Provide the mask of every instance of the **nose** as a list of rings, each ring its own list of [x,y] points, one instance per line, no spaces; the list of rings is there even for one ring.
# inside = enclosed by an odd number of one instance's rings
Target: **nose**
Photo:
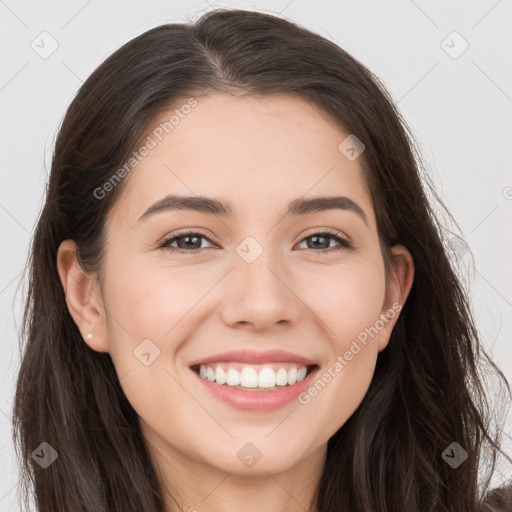
[[[290,272],[287,272],[282,262],[278,264],[276,258],[272,257],[269,251],[265,251],[253,262],[249,263],[237,256],[235,260],[235,267],[225,282],[225,299],[221,313],[223,321],[230,326],[244,325],[258,331],[269,329],[276,325],[288,325],[295,324],[299,319],[304,306],[295,288]]]

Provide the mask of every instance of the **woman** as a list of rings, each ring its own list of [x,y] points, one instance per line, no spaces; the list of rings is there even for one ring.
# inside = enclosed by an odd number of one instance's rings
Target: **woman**
[[[480,511],[500,447],[490,430],[486,397],[479,366],[490,366],[511,395],[507,380],[481,348],[466,295],[443,246],[444,234],[422,187],[418,154],[404,123],[383,86],[364,66],[331,42],[283,19],[251,11],[219,10],[207,14],[193,25],[172,24],[154,28],[122,46],[87,79],[67,111],[56,144],[46,201],[33,240],[29,294],[24,319],[26,342],[16,391],[15,432],[28,484],[31,474],[38,511],[282,511]],[[477,471],[484,457],[491,469],[483,476]]]

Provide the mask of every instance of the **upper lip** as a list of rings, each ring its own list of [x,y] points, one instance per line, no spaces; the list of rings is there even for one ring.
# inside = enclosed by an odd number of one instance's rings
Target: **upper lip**
[[[273,350],[261,352],[249,350],[238,350],[216,354],[190,363],[190,366],[205,365],[209,363],[222,362],[240,362],[250,364],[260,364],[276,362],[294,362],[306,365],[316,365],[315,361],[313,361],[305,357],[283,350]]]

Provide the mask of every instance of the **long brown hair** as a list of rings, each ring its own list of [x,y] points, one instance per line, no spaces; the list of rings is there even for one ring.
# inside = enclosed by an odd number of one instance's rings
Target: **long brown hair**
[[[56,254],[61,241],[70,238],[77,242],[79,260],[85,272],[100,272],[105,242],[105,220],[129,176],[100,200],[94,194],[126,160],[157,116],[179,98],[216,93],[295,94],[316,106],[366,145],[361,161],[375,209],[380,245],[389,272],[391,246],[400,243],[408,248],[415,262],[415,280],[386,350],[379,354],[372,385],[357,410],[328,442],[327,459],[311,510],[322,512],[342,511],[389,512],[407,511],[464,512],[479,511],[498,457],[500,436],[492,431],[491,413],[482,372],[491,370],[510,397],[510,388],[506,378],[481,347],[465,288],[446,249],[446,232],[427,197],[426,187],[440,207],[444,208],[423,168],[417,144],[383,85],[368,69],[335,44],[283,18],[251,11],[224,9],[207,13],[195,23],[161,25],[126,43],[92,73],[69,106],[57,137],[45,202],[31,243],[29,284],[21,332],[23,356],[17,384],[14,408],[14,438],[23,469],[25,500],[33,487],[38,512],[164,512],[163,487],[139,428],[138,417],[122,390],[109,354],[95,352],[86,345],[68,310],[56,266]],[[44,470],[30,455],[45,441],[58,452],[58,459]],[[469,454],[466,460],[454,470],[441,455],[455,441]],[[489,469],[483,477],[477,470],[485,464]]]

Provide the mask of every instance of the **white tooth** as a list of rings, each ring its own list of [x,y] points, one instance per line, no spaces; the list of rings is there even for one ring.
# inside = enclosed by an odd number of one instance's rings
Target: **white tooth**
[[[241,372],[234,368],[229,368],[226,372],[220,365],[215,369],[207,365],[200,365],[199,372],[201,378],[214,382],[220,385],[226,384],[233,387],[238,386],[246,388],[256,388],[269,389],[278,386],[293,385],[297,382],[303,381],[307,373],[307,367],[301,367],[299,371],[297,367],[293,367],[288,371],[284,368],[280,368],[276,373],[272,368],[264,367],[258,372],[251,366],[245,366]]]
[[[276,374],[276,385],[281,386],[287,385],[288,381],[288,376],[287,372],[284,368],[280,368]]]
[[[292,367],[288,372],[288,384],[291,385],[295,384],[297,379],[297,371],[296,367]]]
[[[210,367],[208,365],[206,375],[207,379],[211,381],[215,381],[215,374],[214,370]]]
[[[235,386],[240,385],[241,379],[240,372],[234,368],[230,368],[227,372],[227,382],[226,382],[228,386]]]
[[[297,373],[297,382],[303,381],[306,376],[307,370],[307,368],[306,367],[302,367]]]
[[[258,379],[258,387],[263,388],[270,388],[276,386],[276,375],[274,371],[270,368],[264,368],[259,372]]]
[[[243,387],[258,387],[258,374],[254,368],[248,367],[244,367],[240,375],[241,383],[240,385]]]
[[[227,379],[226,373],[221,367],[217,367],[215,372],[216,380],[217,384],[221,385],[226,383]]]

